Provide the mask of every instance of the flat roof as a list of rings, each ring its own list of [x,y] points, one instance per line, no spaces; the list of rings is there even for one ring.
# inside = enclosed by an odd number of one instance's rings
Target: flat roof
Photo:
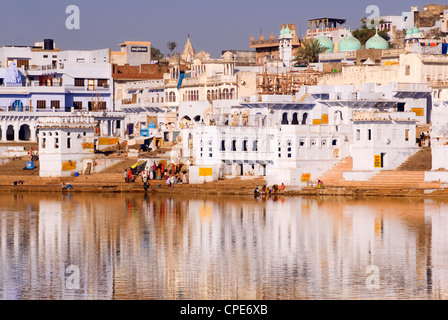
[[[346,19],[334,18],[325,17],[323,18],[317,18],[308,20],[309,22],[314,21],[318,21],[327,20],[329,21],[341,23],[341,24],[346,22],[347,21]]]
[[[118,45],[121,46],[134,45],[151,46],[151,42],[145,41],[126,41],[123,43]]]

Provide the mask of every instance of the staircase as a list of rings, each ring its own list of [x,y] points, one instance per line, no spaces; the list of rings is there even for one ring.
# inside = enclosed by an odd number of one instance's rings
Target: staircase
[[[432,167],[432,155],[431,148],[423,148],[420,150],[412,156],[408,158],[405,162],[396,169],[396,171],[431,171]]]
[[[382,172],[374,176],[367,181],[363,182],[357,182],[353,184],[356,186],[370,188],[375,189],[373,188],[384,189],[401,188],[405,189],[406,188],[412,189],[421,188],[425,188],[429,189],[442,187],[440,183],[430,183],[424,181],[425,177],[425,171],[382,171]]]
[[[309,95],[309,93],[305,93],[298,101],[299,102],[303,102]]]
[[[346,185],[347,181],[343,178],[343,173],[346,171],[351,171],[353,168],[353,158],[351,157],[347,157],[341,161],[319,178],[322,182],[323,181],[325,186],[342,186]]]
[[[391,171],[382,171],[366,181],[346,181],[343,176],[344,171],[351,171],[353,167],[353,159],[350,157],[344,159],[318,179],[324,182],[325,187],[338,187],[368,189],[381,189],[385,190],[390,189],[434,189],[441,188],[441,183],[425,182],[425,171],[431,171],[431,152],[430,148],[424,148],[411,157],[400,166],[397,170]]]

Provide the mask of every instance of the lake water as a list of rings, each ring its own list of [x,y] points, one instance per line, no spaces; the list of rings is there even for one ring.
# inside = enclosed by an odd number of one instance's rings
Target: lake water
[[[448,201],[375,198],[367,199],[301,197],[266,199],[249,197],[163,196],[136,194],[23,194],[0,194],[0,299],[96,299],[217,300],[377,299],[448,299]]]

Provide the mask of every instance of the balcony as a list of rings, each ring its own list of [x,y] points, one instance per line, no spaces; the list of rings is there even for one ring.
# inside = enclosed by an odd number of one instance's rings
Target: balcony
[[[12,106],[0,106],[0,112],[31,112],[32,110],[30,106],[19,106],[14,107]]]
[[[47,107],[44,109],[36,109],[36,107],[24,106],[0,106],[0,114],[4,112],[9,112],[7,113],[16,112],[36,112],[40,113],[47,112],[58,112],[56,113],[65,112],[71,112],[71,108],[61,107],[57,109],[55,108],[51,108]]]
[[[30,71],[48,71],[52,70],[63,69],[63,65],[61,64],[59,69],[57,66],[53,65],[49,64],[51,65],[43,65],[39,66],[35,65],[32,65],[26,68],[25,69],[25,70]]]
[[[73,86],[65,86],[66,90],[72,92],[106,92],[110,91],[110,86],[77,86],[71,85]]]

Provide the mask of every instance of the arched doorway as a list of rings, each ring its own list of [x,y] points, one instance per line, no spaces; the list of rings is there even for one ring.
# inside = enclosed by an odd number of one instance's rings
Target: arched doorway
[[[31,133],[30,128],[28,124],[25,124],[21,126],[19,132],[19,140],[24,141],[30,141],[31,139]]]
[[[9,125],[7,129],[6,135],[7,137],[7,141],[14,141],[15,133],[13,125]]]
[[[282,120],[281,124],[284,125],[288,125],[289,123],[288,118],[288,114],[286,111],[285,114],[284,112],[282,116]]]
[[[298,113],[295,113],[293,114],[292,125],[297,125],[299,124],[298,117]]]
[[[198,116],[194,117],[194,121],[196,122],[200,122],[201,120],[201,116],[197,115]]]
[[[308,113],[304,113],[302,117],[302,123],[303,125],[307,124],[308,117]]]
[[[341,125],[343,122],[343,117],[342,112],[338,110],[334,114],[334,124],[337,125]]]

